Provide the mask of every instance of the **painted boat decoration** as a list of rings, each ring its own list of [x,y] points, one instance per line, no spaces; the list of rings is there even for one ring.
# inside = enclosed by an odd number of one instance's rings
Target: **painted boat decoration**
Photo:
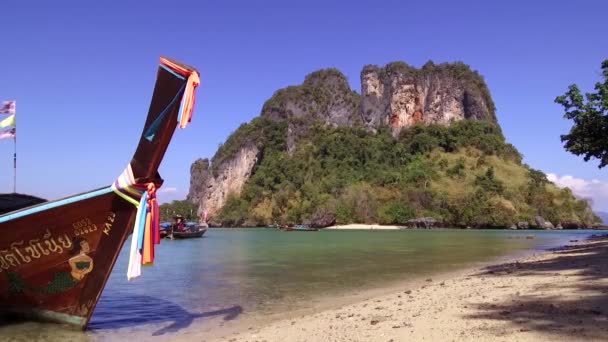
[[[195,90],[199,83],[199,73],[193,68],[166,58],[161,58],[149,111],[137,149],[126,169],[113,185],[59,200],[42,203],[0,215],[0,229],[3,233],[0,237],[0,312],[5,315],[20,315],[26,318],[70,324],[85,330],[122,247],[129,235],[133,233],[128,277],[137,276],[141,269],[141,264],[152,264],[154,257],[154,246],[160,239],[157,205],[155,201],[155,191],[163,184],[158,169],[176,127],[184,128],[190,121],[194,102]],[[21,197],[23,205],[32,205]]]

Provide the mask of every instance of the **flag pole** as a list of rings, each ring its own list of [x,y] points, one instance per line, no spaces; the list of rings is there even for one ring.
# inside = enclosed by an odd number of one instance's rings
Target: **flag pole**
[[[16,184],[17,174],[16,149],[16,131],[15,134],[13,138],[14,140],[14,151],[13,166],[14,171],[13,184],[13,193],[16,193]],[[15,119],[14,126],[16,130],[16,101],[14,104],[14,111]]]
[[[16,169],[17,171],[16,165],[17,167],[16,156],[16,135],[15,133],[14,140],[14,177],[13,182],[14,180],[13,189],[13,193],[16,193],[16,180],[17,174]]]

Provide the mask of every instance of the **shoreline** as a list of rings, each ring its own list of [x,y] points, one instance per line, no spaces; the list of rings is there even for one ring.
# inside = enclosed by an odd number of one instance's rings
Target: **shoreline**
[[[214,334],[212,341],[344,341],[392,341],[445,340],[447,335],[454,341],[489,340],[512,341],[604,341],[608,335],[608,262],[608,235],[603,234],[546,251],[524,256],[515,256],[463,270],[445,273],[420,281],[409,282],[378,290],[366,299],[306,312],[296,312],[269,320],[223,336]],[[337,228],[342,229],[370,229],[366,228]]]
[[[318,229],[321,230],[447,230],[487,230],[510,231],[572,231],[589,230],[601,232],[608,231],[608,226],[600,226],[592,228],[562,229],[544,229],[536,228],[520,229],[498,228],[470,228],[448,227],[430,227],[426,228],[418,227],[413,227],[401,225],[362,224],[354,223],[353,224],[339,225],[334,225]],[[261,227],[217,227],[213,226],[206,229],[275,229],[277,228]]]
[[[404,229],[408,228],[404,226],[391,225],[367,224],[349,224],[345,225],[333,225],[322,229],[327,230],[394,230]]]
[[[442,230],[446,229],[469,230],[490,230],[513,231],[566,231],[589,230],[599,231],[608,230],[608,226],[599,226],[595,228],[567,229],[542,229],[536,228],[520,229],[498,228],[462,228],[452,227],[454,228],[446,227],[430,227],[426,228],[420,227],[413,227],[401,225],[391,225],[371,224],[367,224],[353,223],[355,224],[337,225],[333,225],[321,229],[324,230]]]

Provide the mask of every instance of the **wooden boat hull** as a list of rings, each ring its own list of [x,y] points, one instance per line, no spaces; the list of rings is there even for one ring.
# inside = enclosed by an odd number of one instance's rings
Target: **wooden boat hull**
[[[89,320],[126,238],[131,233],[135,214],[135,207],[114,194],[109,187],[91,192],[54,202],[48,202],[2,218],[4,222],[0,222],[0,229],[3,233],[0,237],[0,308],[4,313],[18,314],[30,318],[71,324],[85,328]],[[88,259],[81,254],[88,256],[91,260],[90,270],[86,269],[79,274],[73,272],[70,262],[72,258]],[[89,251],[84,253],[80,245],[83,241],[87,242]]]
[[[52,202],[47,202],[8,213],[0,216],[0,314],[17,314],[25,317],[70,324],[84,329],[87,325],[117,258],[128,235],[132,233],[136,214],[136,205],[144,194],[150,194],[150,202],[143,202],[139,205],[153,207],[155,189],[161,186],[163,181],[158,173],[158,169],[178,124],[183,128],[189,121],[194,98],[194,89],[198,83],[198,72],[191,67],[162,57],[149,110],[135,154],[113,190],[111,186]],[[23,207],[23,200],[15,204]],[[6,203],[2,207],[11,209]],[[148,229],[148,243],[151,235]],[[115,191],[121,192],[122,198]]]
[[[176,239],[196,238],[199,238],[203,236],[206,231],[206,229],[201,229],[201,230],[193,232],[173,232],[173,238]]]

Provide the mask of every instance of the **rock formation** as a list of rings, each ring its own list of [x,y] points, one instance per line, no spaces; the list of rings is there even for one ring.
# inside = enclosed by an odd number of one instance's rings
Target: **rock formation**
[[[230,193],[239,194],[250,175],[259,157],[259,150],[253,143],[248,143],[239,150],[234,157],[226,161],[219,165],[216,172],[211,168],[207,160],[200,160],[194,163],[191,168],[191,181],[189,193],[187,198],[191,200],[199,203],[199,215],[205,211],[207,212],[210,218],[222,207]]]
[[[288,87],[278,90],[263,106],[261,116],[278,121],[284,121],[288,122],[287,141],[287,148],[289,152],[293,151],[299,136],[306,131],[309,125],[315,122],[319,122],[336,127],[341,126],[352,126],[360,122],[360,95],[352,91],[345,76],[339,71],[335,69],[324,69],[309,74],[301,85]]]
[[[464,119],[487,120],[496,121],[493,103],[482,77],[461,63],[435,65],[431,61],[418,70],[401,62],[395,62],[382,67],[366,65],[361,74],[361,96],[351,89],[345,76],[336,69],[326,69],[311,73],[301,85],[288,87],[278,90],[263,106],[261,117],[287,124],[286,135],[286,150],[291,153],[297,145],[298,140],[313,123],[320,123],[336,127],[363,125],[373,132],[383,126],[389,126],[396,137],[401,130],[418,123],[427,124],[434,123],[445,124]],[[246,139],[239,142],[240,146],[236,152],[227,153],[218,151],[210,163],[202,159],[195,162],[191,168],[191,181],[188,199],[200,203],[199,212],[207,211],[211,218],[224,204],[229,193],[239,194],[261,155],[260,145]]]
[[[554,225],[551,222],[547,221],[542,217],[537,215],[535,218],[536,227],[540,229],[555,229]]]
[[[422,228],[429,229],[441,225],[440,221],[434,218],[430,217],[421,217],[423,218],[419,218],[408,220],[407,223],[407,227],[414,228]]]
[[[382,126],[390,126],[395,136],[404,128],[420,123],[431,124],[445,124],[464,119],[489,120],[495,121],[494,106],[482,78],[463,64],[456,63],[437,66],[429,62],[421,69],[416,69],[398,61],[381,68],[374,66],[366,66],[361,73],[362,99],[362,115],[365,125],[372,129]]]

